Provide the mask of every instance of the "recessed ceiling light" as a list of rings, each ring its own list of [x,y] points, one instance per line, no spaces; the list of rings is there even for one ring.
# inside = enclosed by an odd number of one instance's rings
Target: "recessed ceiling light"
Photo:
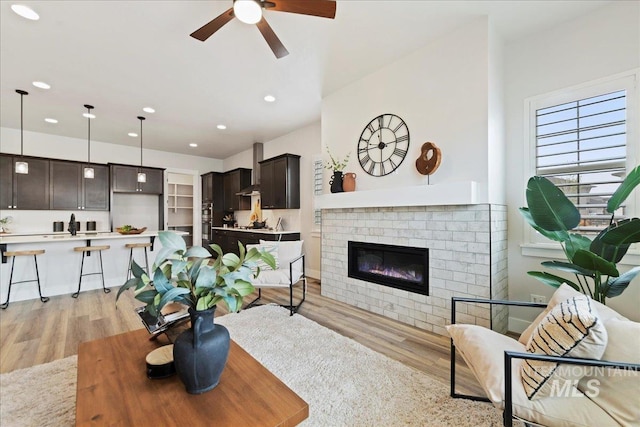
[[[131,132],[127,134],[129,135],[127,136],[134,137],[138,137],[138,134],[133,132]]]
[[[31,83],[33,84],[33,86],[43,89],[50,89],[51,86],[48,84],[44,82],[40,81],[35,81]]]
[[[18,4],[15,4],[11,6],[11,8],[15,13],[24,18],[31,20],[37,20],[39,19],[39,15],[33,10],[27,6]]]
[[[45,118],[45,121],[49,123],[55,124],[58,123],[58,120],[51,118]]]
[[[275,102],[276,98],[272,95],[266,95],[264,98],[265,101],[268,102]]]
[[[199,144],[194,143],[190,143],[189,146],[194,148],[199,146],[197,145]]]
[[[91,119],[95,119],[97,117],[93,114],[89,113],[82,113],[83,117]]]
[[[143,110],[144,112],[151,113],[155,113],[155,109],[154,109],[150,107],[144,107]]]
[[[221,130],[223,130],[227,128],[225,125],[221,124],[217,125],[217,128]]]

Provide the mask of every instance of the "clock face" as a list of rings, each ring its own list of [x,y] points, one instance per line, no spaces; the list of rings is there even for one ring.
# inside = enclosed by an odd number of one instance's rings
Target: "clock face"
[[[360,164],[364,171],[373,176],[384,176],[396,170],[404,160],[407,154],[409,145],[409,131],[407,126],[401,118],[393,114],[383,114],[373,119],[370,123],[366,125],[360,137],[358,144],[358,156]]]

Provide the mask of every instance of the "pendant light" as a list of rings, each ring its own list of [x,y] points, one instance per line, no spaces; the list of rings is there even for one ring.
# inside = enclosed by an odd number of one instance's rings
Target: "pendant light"
[[[136,117],[140,120],[140,167],[138,171],[137,178],[137,182],[141,183],[145,183],[146,181],[146,175],[143,171],[142,173],[143,161],[143,144],[142,123],[144,119],[145,121],[145,117],[140,116]]]
[[[20,159],[15,162],[15,172],[18,174],[28,174],[28,164],[23,158],[23,96],[29,93],[23,90],[17,89],[16,92],[20,94],[21,100],[21,106],[20,121],[21,119],[20,136],[21,146]]]
[[[94,173],[94,168],[91,167],[90,154],[90,123],[92,115],[91,116],[91,111],[94,107],[91,105],[85,104],[84,107],[87,108],[87,114],[86,114],[88,122],[88,163],[84,170],[84,179],[94,179],[95,174]]]

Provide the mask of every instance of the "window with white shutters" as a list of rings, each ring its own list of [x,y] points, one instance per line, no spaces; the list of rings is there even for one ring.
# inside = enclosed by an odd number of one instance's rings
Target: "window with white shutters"
[[[536,146],[535,159],[536,175],[546,177],[562,190],[580,211],[582,220],[576,231],[594,234],[609,225],[611,215],[606,211],[607,201],[626,176],[627,150],[627,90],[618,90],[537,109],[535,113],[535,136]],[[629,215],[624,205],[615,215],[622,218]]]

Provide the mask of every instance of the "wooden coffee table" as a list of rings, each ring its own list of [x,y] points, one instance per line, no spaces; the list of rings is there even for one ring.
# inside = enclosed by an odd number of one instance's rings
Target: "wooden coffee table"
[[[141,329],[135,331],[80,344],[78,351],[78,368],[76,426],[95,425],[128,425],[197,426],[204,425],[227,426],[294,426],[307,418],[309,413],[308,404],[237,344],[232,341],[228,361],[218,386],[211,391],[198,395],[189,395],[176,375],[166,379],[152,380],[146,377],[145,356],[160,345],[155,341],[149,341],[147,330]]]

